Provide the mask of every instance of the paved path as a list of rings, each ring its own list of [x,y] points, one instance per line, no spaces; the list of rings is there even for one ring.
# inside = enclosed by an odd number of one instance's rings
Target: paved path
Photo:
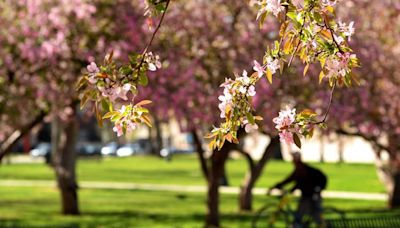
[[[196,186],[174,185],[147,184],[143,183],[135,183],[113,182],[80,181],[79,184],[80,188],[87,189],[109,189],[132,190],[162,191],[183,192],[190,192],[203,193],[207,191],[206,186]],[[364,200],[372,200],[387,201],[387,195],[382,193],[375,193],[353,192],[331,191],[324,191],[322,195],[326,198],[355,199]],[[56,187],[56,183],[54,181],[46,180],[0,180],[0,186],[13,186],[20,187],[18,186],[39,187]],[[221,187],[220,192],[228,194],[239,194],[239,187]],[[262,188],[253,188],[253,194],[258,195],[266,195],[266,189]],[[272,192],[273,194],[277,194],[277,192]]]

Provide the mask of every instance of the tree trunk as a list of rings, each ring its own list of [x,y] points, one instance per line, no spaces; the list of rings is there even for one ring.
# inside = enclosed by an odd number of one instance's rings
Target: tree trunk
[[[53,121],[52,126],[52,144],[53,164],[56,176],[57,182],[61,195],[62,209],[62,213],[66,215],[79,215],[79,211],[76,176],[75,167],[76,169],[76,150],[75,152],[77,129],[77,122],[76,118],[75,107],[73,107],[74,113],[68,122],[64,123],[56,117]]]
[[[153,139],[153,149],[152,151],[154,155],[159,155],[161,150],[163,146],[162,134],[161,123],[157,116],[155,114],[154,116],[154,130],[155,128]]]
[[[396,208],[400,208],[400,171],[397,171],[393,176],[393,188],[391,192],[389,192],[389,207],[393,209]]]
[[[233,144],[226,142],[220,151],[214,151],[211,157],[211,168],[209,173],[208,184],[208,198],[207,202],[208,212],[206,219],[206,227],[219,227],[219,187],[221,178],[224,173],[225,163],[232,148]]]
[[[274,155],[276,150],[280,150],[280,144],[279,137],[271,137],[271,140],[269,144],[266,148],[259,162],[255,165],[250,165],[250,170],[246,175],[244,179],[240,188],[239,201],[239,207],[241,211],[252,211],[252,190],[256,182],[260,176],[264,168],[267,163]]]
[[[399,141],[400,143],[400,136],[395,134],[389,134],[388,143],[389,141],[389,155],[390,159],[389,164],[389,170],[391,171],[392,185],[390,190],[389,188],[389,208],[400,208],[400,146]]]
[[[320,163],[324,163],[325,159],[324,155],[325,153],[325,137],[321,132],[320,139],[320,160],[319,158]]]
[[[225,166],[224,167],[223,172],[221,177],[220,180],[220,186],[229,186],[229,184],[228,175],[227,177]]]
[[[338,158],[339,156],[338,161],[338,163],[344,163],[344,148],[345,144],[344,139],[342,135],[338,135]]]
[[[205,152],[203,148],[202,143],[199,138],[197,133],[196,130],[192,130],[191,133],[192,134],[195,146],[195,149],[199,159],[200,165],[203,175],[205,178],[207,180],[209,176],[207,161],[205,157]]]

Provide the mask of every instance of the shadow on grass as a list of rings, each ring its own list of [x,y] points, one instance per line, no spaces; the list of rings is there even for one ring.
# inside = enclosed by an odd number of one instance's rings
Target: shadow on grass
[[[23,219],[0,219],[0,227],[63,227],[73,228],[78,227],[151,227],[155,226],[160,227],[202,227],[205,219],[205,215],[201,213],[181,214],[156,213],[131,210],[124,210],[122,211],[90,211],[82,213],[81,216],[57,216],[57,218],[46,219],[48,215],[43,216],[37,215],[29,220]],[[231,224],[243,224],[245,225],[240,227],[247,227],[246,224],[250,225],[252,218],[252,214],[243,215],[234,213],[236,214],[222,214],[221,220],[223,224],[228,221]]]

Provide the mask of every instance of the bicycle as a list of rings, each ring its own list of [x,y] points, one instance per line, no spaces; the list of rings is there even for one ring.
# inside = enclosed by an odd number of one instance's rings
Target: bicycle
[[[280,190],[280,194],[273,200],[268,201],[265,205],[258,210],[252,222],[252,228],[265,227],[271,228],[276,227],[292,227],[295,219],[295,212],[290,205],[292,196],[288,190]],[[323,223],[317,224],[311,216],[304,216],[302,219],[302,223],[301,227],[325,227],[324,218],[321,218]],[[344,218],[344,213],[337,209],[330,207],[324,208],[324,213],[331,213],[339,215],[340,218]],[[270,189],[267,193],[268,196],[272,196]]]

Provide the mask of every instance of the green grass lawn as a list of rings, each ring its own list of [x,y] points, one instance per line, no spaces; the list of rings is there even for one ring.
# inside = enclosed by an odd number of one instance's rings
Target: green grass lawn
[[[79,198],[82,216],[63,216],[59,215],[60,208],[58,190],[53,188],[25,187],[1,187],[0,192],[0,227],[202,227],[205,214],[205,195],[198,193],[163,192],[151,191],[107,190],[96,190],[84,189],[79,191]],[[237,208],[237,196],[229,194],[222,194],[221,199],[222,227],[250,227],[254,213],[238,213]],[[370,210],[382,210],[386,203],[378,201],[368,201],[327,199],[324,206],[333,206],[349,212],[358,213],[366,208]],[[255,208],[260,208],[266,200],[266,196],[255,196]]]
[[[202,227],[206,210],[204,193],[191,193],[148,191],[85,189],[79,190],[79,198],[82,216],[60,216],[60,209],[59,194],[56,188],[38,187],[4,187],[0,187],[0,227]],[[107,158],[99,160],[83,159],[78,161],[78,178],[82,181],[101,181],[143,183],[184,185],[204,185],[205,182],[199,169],[198,161],[195,156],[177,156],[170,162],[154,157]],[[372,192],[383,192],[383,186],[378,182],[374,165],[339,164],[313,164],[326,172],[329,177],[329,190]],[[12,179],[43,180],[53,180],[54,176],[51,168],[43,164],[13,164],[0,166],[0,180]],[[239,213],[237,209],[237,196],[232,194],[221,194],[221,203],[222,223],[223,227],[250,227],[254,213]],[[381,201],[373,201],[326,199],[325,206],[332,206],[347,211],[348,215],[363,213],[367,210],[377,211],[384,210],[386,203]],[[272,161],[266,168],[264,174],[256,187],[266,187],[270,186],[290,173],[293,167],[290,163]],[[238,186],[241,182],[247,169],[247,164],[243,159],[228,161],[227,171],[231,186]],[[254,199],[254,208],[260,208],[266,201],[268,197],[258,195]]]
[[[146,183],[165,184],[188,185],[204,185],[205,181],[200,171],[198,162],[195,156],[181,155],[183,156],[177,156],[170,162],[154,157],[105,158],[100,160],[86,159],[79,160],[78,165],[78,179],[84,181],[106,181],[123,182]],[[375,166],[367,164],[317,164],[311,164],[320,168],[328,175],[328,190],[370,192],[384,192],[384,188],[377,178]],[[0,165],[0,180],[9,179],[48,180],[54,179],[54,175],[51,168],[43,164],[11,164],[11,165]],[[267,165],[262,176],[257,184],[257,187],[269,187],[289,174],[293,170],[292,163],[273,161]],[[245,161],[241,159],[235,160],[232,159],[228,161],[227,170],[229,181],[231,186],[239,186],[247,170],[247,165]]]

